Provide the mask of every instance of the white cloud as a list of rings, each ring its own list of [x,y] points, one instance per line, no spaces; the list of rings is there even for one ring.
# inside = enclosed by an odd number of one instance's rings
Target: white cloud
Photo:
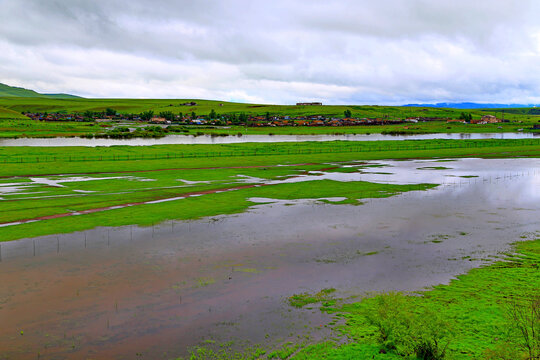
[[[292,103],[303,100],[318,100],[328,103],[367,103],[396,104],[412,102],[465,101],[514,103],[540,103],[540,27],[535,17],[540,7],[534,0],[494,1],[483,0],[446,2],[429,0],[327,1],[188,1],[98,0],[90,2],[81,0],[2,0],[0,4],[0,82],[31,88],[43,92],[69,92],[92,97],[203,98],[239,101],[277,103]]]

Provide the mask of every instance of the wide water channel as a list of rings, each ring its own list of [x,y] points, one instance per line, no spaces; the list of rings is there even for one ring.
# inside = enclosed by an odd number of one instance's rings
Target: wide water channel
[[[389,198],[366,200],[361,206],[339,205],[313,200],[262,202],[241,214],[186,221],[168,222],[152,227],[99,228],[87,231],[0,243],[0,359],[171,358],[185,354],[188,347],[209,339],[221,342],[235,340],[235,344],[295,341],[298,335],[309,335],[316,339],[327,335],[323,327],[330,319],[316,310],[290,308],[286,297],[305,291],[316,292],[324,288],[336,288],[340,297],[392,290],[419,291],[450,280],[470,269],[497,259],[515,241],[540,236],[540,159],[464,159],[455,161],[381,161],[368,173],[312,173],[308,179],[327,178],[344,181],[359,180],[405,184],[430,182],[441,184],[432,190],[410,192]]]
[[[146,145],[189,144],[224,144],[258,142],[262,143],[269,142],[294,142],[317,141],[334,141],[338,140],[347,141],[405,140],[440,139],[526,139],[540,137],[539,133],[519,133],[449,133],[406,135],[362,134],[321,135],[241,135],[233,134],[226,136],[220,136],[202,135],[198,136],[188,135],[170,135],[160,138],[109,139],[68,138],[64,137],[48,138],[34,138],[0,139],[0,146],[23,146],[46,147],[73,146],[85,146],[89,147],[121,145],[141,146]]]

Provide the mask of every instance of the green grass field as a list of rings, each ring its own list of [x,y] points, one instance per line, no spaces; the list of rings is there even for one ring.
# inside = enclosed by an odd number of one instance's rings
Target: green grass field
[[[0,108],[0,120],[8,119],[15,120],[21,119],[26,120],[30,120],[29,118],[19,112],[1,107]],[[23,124],[22,122],[18,122],[19,124]]]
[[[10,138],[27,137],[38,138],[63,137],[71,137],[80,136],[91,133],[99,133],[103,131],[98,125],[93,123],[73,122],[39,122],[31,120],[19,114],[18,113],[19,118],[15,119],[2,118],[2,110],[0,107],[0,138]],[[7,113],[11,118],[11,113]]]

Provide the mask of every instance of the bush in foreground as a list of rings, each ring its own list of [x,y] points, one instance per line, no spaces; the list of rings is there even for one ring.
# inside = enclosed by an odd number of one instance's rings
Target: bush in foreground
[[[385,350],[394,351],[400,355],[405,356],[415,355],[418,359],[427,360],[443,360],[452,336],[451,326],[449,322],[442,319],[437,312],[430,310],[423,310],[418,313],[411,311],[406,296],[399,293],[388,293],[377,296],[375,300],[375,308],[367,311],[365,315],[369,323],[377,328],[380,342]]]

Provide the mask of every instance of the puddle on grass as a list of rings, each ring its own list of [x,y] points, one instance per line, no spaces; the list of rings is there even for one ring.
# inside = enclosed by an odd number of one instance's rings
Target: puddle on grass
[[[317,310],[296,310],[286,304],[287,297],[302,292],[317,292],[324,288],[336,288],[339,296],[360,295],[370,291],[417,290],[448,281],[457,275],[493,259],[513,241],[539,236],[540,196],[540,161],[536,159],[485,160],[465,159],[453,162],[448,170],[417,170],[422,166],[429,166],[429,161],[378,161],[391,170],[392,175],[378,174],[323,173],[314,176],[349,178],[392,183],[441,183],[436,189],[406,193],[389,198],[365,200],[362,206],[339,205],[313,200],[290,200],[264,203],[272,199],[252,199],[258,202],[246,213],[185,222],[168,222],[149,227],[100,228],[83,232],[1,243],[0,248],[0,350],[0,358],[34,359],[38,357],[59,359],[102,358],[148,358],[173,358],[186,353],[186,348],[207,339],[225,342],[232,340],[265,343],[267,338],[284,341],[309,332],[316,337],[325,330],[315,330],[331,320]]]
[[[38,188],[43,185],[53,187],[57,187],[62,188],[66,186],[62,183],[76,183],[92,181],[125,179],[144,182],[151,181],[156,181],[153,179],[149,179],[131,176],[116,176],[108,177],[104,176],[100,177],[76,176],[56,176],[52,177],[29,177],[17,182],[0,182],[0,195],[13,195],[36,194],[43,193],[41,192],[27,192],[29,189]],[[75,192],[86,193],[91,193],[94,191],[74,190]],[[14,177],[7,181],[13,181],[22,178]],[[4,198],[0,197],[0,201]]]

